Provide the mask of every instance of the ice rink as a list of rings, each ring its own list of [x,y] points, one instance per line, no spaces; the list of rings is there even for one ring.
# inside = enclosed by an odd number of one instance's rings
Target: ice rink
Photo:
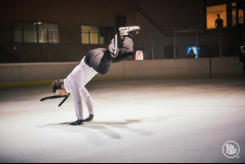
[[[40,103],[39,99],[52,94],[49,86],[8,89],[0,90],[0,162],[123,162],[233,162],[245,162],[245,79],[174,79],[170,80],[162,80],[95,82],[89,84],[87,88],[91,95],[95,106],[95,116],[94,123],[74,127],[64,123],[77,120],[71,97],[60,107],[56,107],[61,100],[48,100]],[[233,159],[226,158],[222,152],[222,147],[226,141],[236,141],[240,147],[240,155]],[[89,115],[84,103],[85,118]]]

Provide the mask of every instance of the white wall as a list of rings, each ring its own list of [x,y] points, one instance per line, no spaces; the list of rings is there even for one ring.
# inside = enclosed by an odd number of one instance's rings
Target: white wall
[[[134,61],[126,61],[118,63],[112,64],[109,72],[105,75],[97,75],[95,79],[100,80],[123,79],[127,80],[128,79],[165,78],[198,78],[219,77],[239,77],[243,76],[243,72],[242,65],[237,57],[224,57],[220,58],[204,58],[196,60],[194,59],[178,59],[156,60]],[[64,63],[34,63],[12,64],[0,64],[0,82],[7,82],[28,81],[51,80],[61,78],[65,78],[79,62],[66,62]]]

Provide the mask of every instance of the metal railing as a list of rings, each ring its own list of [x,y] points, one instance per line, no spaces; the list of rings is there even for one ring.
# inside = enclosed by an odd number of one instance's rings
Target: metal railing
[[[142,31],[140,35],[135,38],[134,43],[135,50],[143,50],[145,60],[166,59],[191,58],[213,57],[238,55],[240,51],[240,35],[239,31],[218,31],[214,30],[210,31],[194,30],[178,31],[146,32]],[[79,61],[89,49],[100,47],[107,47],[112,37],[112,34],[103,37],[98,35],[98,42],[91,42],[91,38],[87,38],[88,43],[82,44],[82,36],[94,36],[89,33],[85,35],[79,32],[59,32],[59,42],[54,44],[52,43],[43,43],[37,42],[33,43],[15,42],[14,32],[10,30],[6,31],[0,31],[0,63],[23,62],[41,62],[72,61]],[[134,60],[133,56],[130,60]]]
[[[164,31],[157,33],[149,33],[148,36],[145,36],[146,40],[140,41],[138,45],[143,51],[145,55],[145,59],[166,59],[189,58],[196,58],[196,59],[204,57],[212,57],[231,56],[235,56],[239,55],[240,51],[240,41],[239,32],[235,31],[218,31],[214,30],[210,31],[192,30],[188,30],[186,31]]]

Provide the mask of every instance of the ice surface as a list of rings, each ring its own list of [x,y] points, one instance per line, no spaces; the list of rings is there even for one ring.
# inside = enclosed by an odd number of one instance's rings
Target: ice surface
[[[51,91],[49,86],[42,87],[13,89],[0,91],[0,162],[245,162],[245,79],[206,79],[186,80],[174,79],[176,80],[140,81],[122,81],[90,83],[87,87],[92,97],[95,108],[95,123],[74,127],[63,123],[77,120],[71,97],[60,108],[56,106],[61,100],[48,100],[40,103],[39,98],[51,95]],[[222,154],[222,147],[225,142],[230,140],[238,142],[241,150],[239,158],[229,159]],[[85,116],[89,116],[85,106]]]

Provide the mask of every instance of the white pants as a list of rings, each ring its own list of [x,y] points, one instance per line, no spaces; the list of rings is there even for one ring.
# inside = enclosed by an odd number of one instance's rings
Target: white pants
[[[80,64],[74,68],[74,69],[68,76],[64,81],[64,84],[66,91],[70,93],[73,100],[75,109],[76,111],[76,115],[78,120],[82,120],[83,118],[83,106],[82,104],[83,100],[86,104],[89,112],[89,114],[94,114],[94,110],[91,99],[90,95],[85,87],[85,86],[97,73],[94,69],[88,66],[84,61],[85,59],[83,58]]]
[[[89,112],[89,114],[94,114],[94,109],[90,95],[86,88],[85,87],[81,89],[74,90],[73,94],[71,94],[72,96],[72,100],[73,98],[74,105],[76,112],[77,120],[81,120],[84,119],[83,116],[83,100],[86,104],[87,108]]]

